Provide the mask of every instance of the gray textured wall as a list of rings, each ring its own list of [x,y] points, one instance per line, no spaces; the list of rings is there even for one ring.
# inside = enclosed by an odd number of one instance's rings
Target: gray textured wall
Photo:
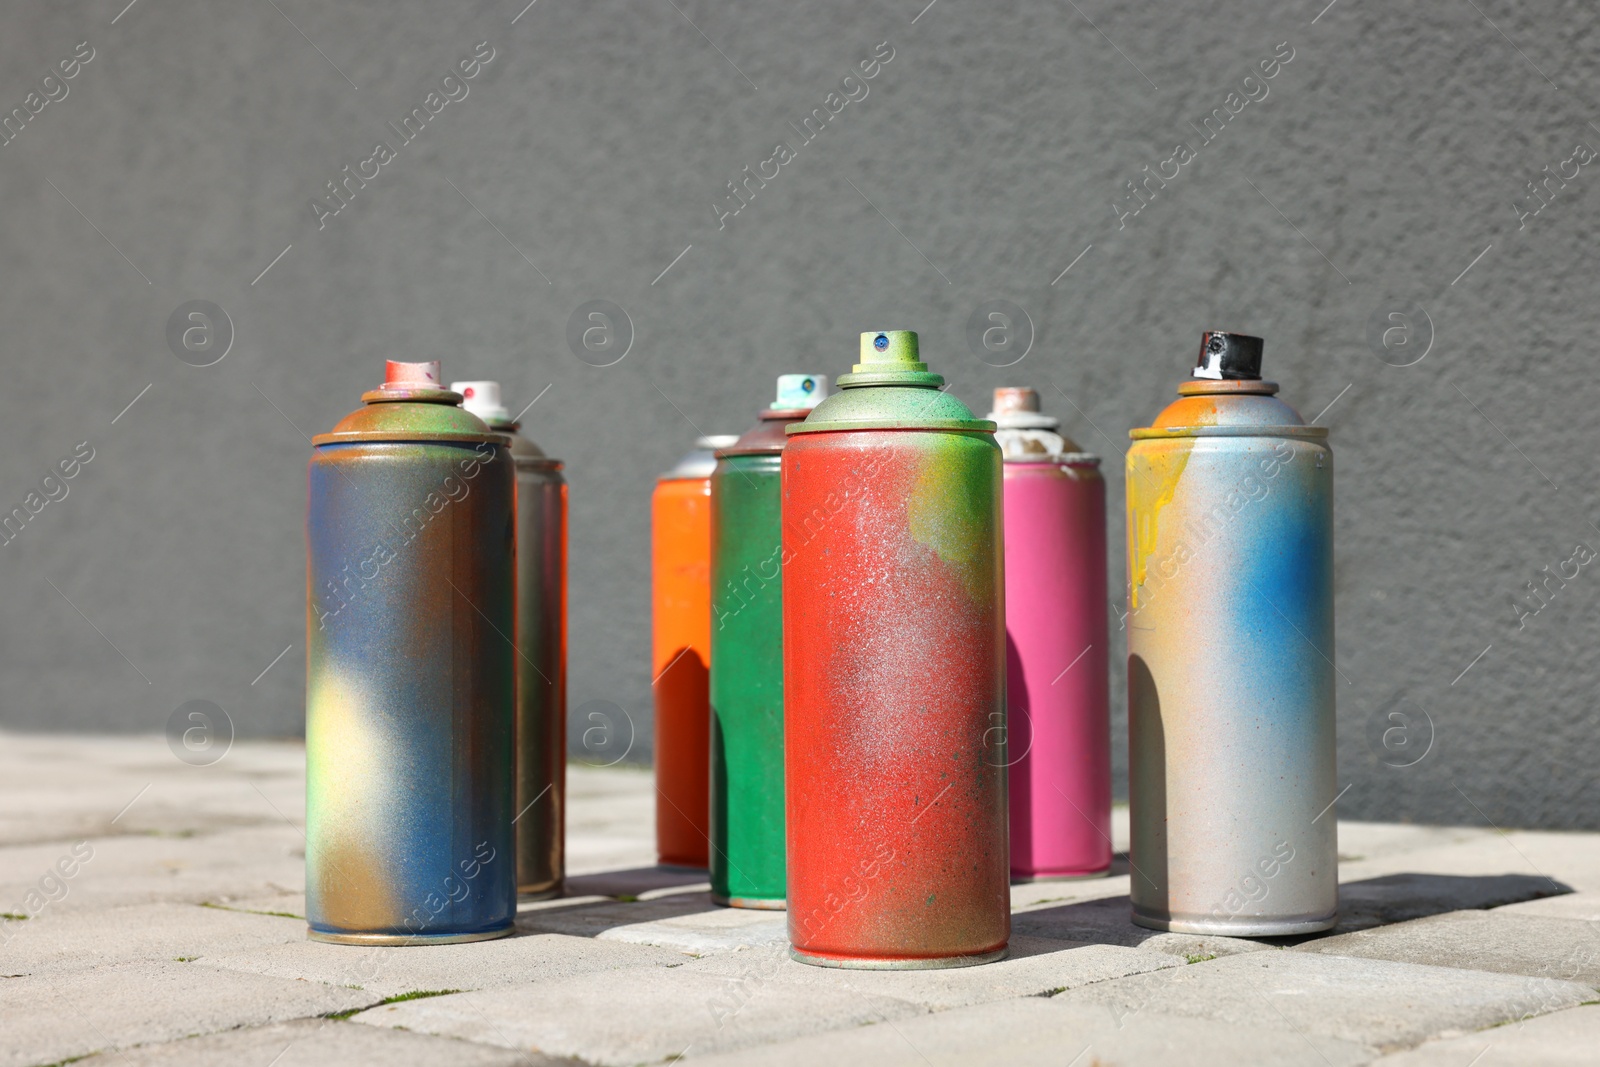
[[[528,416],[529,434],[568,461],[572,492],[571,705],[613,700],[640,725],[632,759],[648,752],[648,490],[695,433],[741,430],[781,370],[842,372],[861,329],[917,328],[930,362],[975,406],[995,384],[1039,384],[1076,437],[1107,455],[1115,517],[1125,433],[1168,401],[1207,326],[1261,333],[1283,396],[1330,427],[1338,460],[1337,561],[1341,811],[1350,816],[1600,827],[1593,706],[1600,572],[1584,567],[1536,615],[1513,607],[1525,584],[1596,544],[1590,334],[1596,166],[1583,166],[1536,216],[1525,184],[1599,141],[1597,12],[1583,4],[1299,2],[1073,3],[794,3],[354,2],[149,0],[59,4],[8,4],[0,44],[0,108],[27,107],[43,77],[88,40],[93,57],[0,153],[0,315],[5,337],[0,417],[0,504],[15,507],[82,441],[95,456],[0,552],[0,724],[19,729],[158,730],[185,699],[215,700],[248,735],[292,735],[302,728],[304,436],[329,428],[377,378],[384,358],[443,358],[449,376],[502,378],[516,408],[550,387]],[[624,306],[637,334],[627,358],[604,370],[575,359],[565,340],[568,315],[594,298]],[[968,350],[966,319],[985,300],[1023,306],[1037,335],[1023,362],[998,370]],[[167,316],[189,299],[222,305],[237,335],[225,359],[197,369],[168,350]],[[1420,364],[1392,367],[1367,342],[1369,316],[1423,307],[1436,335]],[[483,40],[495,57],[410,145],[388,131]],[[1394,702],[1433,723],[1433,748],[1415,767],[1388,767],[1369,738]],[[809,145],[791,129],[885,40],[894,56]],[[320,230],[310,201],[383,139],[397,157]],[[725,185],[783,141],[798,152],[742,212],[717,223]],[[1181,141],[1196,154],[1141,212],[1118,221],[1125,183],[1172,156]],[[1189,125],[1263,87],[1244,78],[1285,41],[1294,55],[1208,144]],[[1121,518],[1113,519],[1113,589],[1122,586]],[[1426,348],[1426,326],[1412,313],[1409,349]]]

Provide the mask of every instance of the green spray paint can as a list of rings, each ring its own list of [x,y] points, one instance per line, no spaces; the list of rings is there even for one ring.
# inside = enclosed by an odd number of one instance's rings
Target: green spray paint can
[[[711,762],[710,766],[712,842],[710,865],[713,901],[735,907],[781,910],[785,905],[785,837],[780,457],[788,425],[803,420],[828,391],[827,377],[792,373],[778,378],[777,399],[735,444],[718,451],[712,486]]]

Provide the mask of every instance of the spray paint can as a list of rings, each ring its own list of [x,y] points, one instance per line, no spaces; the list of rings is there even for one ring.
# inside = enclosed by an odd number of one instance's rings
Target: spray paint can
[[[1003,957],[1009,936],[1001,455],[989,423],[939,388],[944,380],[920,361],[916,333],[894,330],[861,335],[861,360],[804,422],[792,426],[782,455],[784,659],[789,935],[795,960],[823,966],[907,969],[975,964]]]
[[[1127,461],[1129,599],[1127,623],[1133,921],[1153,929],[1242,936],[1283,936],[1329,929],[1336,920],[1335,696],[1331,454],[1325,428],[1308,426],[1260,375],[1262,341],[1238,334],[1206,333],[1194,377],[1149,428],[1134,429]]]
[[[1041,413],[1039,395],[1033,388],[1003,388],[994,390],[995,437],[1003,452],[1007,651],[1007,678],[1011,876],[1020,882],[1106,875],[1111,861],[1111,817],[1105,495],[1098,459],[1058,432],[1059,419]]]
[[[463,395],[463,407],[483,420],[492,431],[508,435],[516,474],[517,600],[517,707],[515,727],[516,779],[514,827],[518,892],[536,899],[559,895],[564,875],[564,822],[566,791],[566,691],[567,489],[560,460],[549,458],[536,444],[517,433],[521,425],[502,404],[500,383],[493,381],[452,382],[451,389]]]
[[[312,940],[381,945],[470,941],[502,936],[513,929],[516,888],[513,846],[514,583],[514,481],[509,439],[458,406],[462,397],[440,385],[439,364],[390,362],[383,387],[363,394],[364,406],[313,440],[308,499],[306,915]]]
[[[652,562],[654,745],[658,861],[663,865],[702,869],[708,866],[710,715],[709,711],[711,503],[710,479],[716,464],[714,450],[734,444],[735,435],[714,435],[698,438],[695,448],[659,479],[652,498]]]
[[[781,910],[785,905],[785,846],[783,753],[783,650],[780,458],[788,425],[801,421],[828,393],[827,377],[792,373],[778,378],[776,401],[759,415],[759,422],[732,445],[717,452],[718,464],[712,478],[712,612],[710,686],[711,718],[711,880],[713,901],[735,907]]]

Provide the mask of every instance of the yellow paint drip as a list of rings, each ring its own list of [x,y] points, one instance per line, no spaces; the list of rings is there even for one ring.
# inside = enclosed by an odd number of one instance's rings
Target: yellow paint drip
[[[1139,442],[1127,455],[1127,497],[1131,520],[1127,531],[1130,581],[1130,612],[1140,609],[1139,592],[1145,582],[1147,563],[1156,550],[1159,539],[1159,517],[1162,510],[1173,501],[1193,446],[1193,438],[1176,438],[1171,440]]]

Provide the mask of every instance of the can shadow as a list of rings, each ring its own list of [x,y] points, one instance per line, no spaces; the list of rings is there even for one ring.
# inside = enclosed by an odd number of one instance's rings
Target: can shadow
[[[1340,888],[1341,906],[1340,920],[1332,930],[1316,934],[1284,938],[1244,938],[1234,939],[1287,948],[1335,935],[1461,910],[1485,910],[1509,904],[1574,892],[1572,887],[1545,877],[1522,874],[1471,876],[1418,873],[1402,873],[1344,883]],[[1136,947],[1153,938],[1172,936],[1132,924],[1130,899],[1126,894],[1012,914],[1012,928],[1015,935]],[[1214,939],[1216,935],[1180,935]]]
[[[1010,859],[1012,871],[1034,869],[1035,862],[1031,845],[1033,838],[1032,784],[1032,762],[1023,756],[1032,750],[1031,721],[1029,717],[1030,698],[1020,656],[1009,630],[1006,635],[1006,741],[1004,763],[1008,765],[1008,778]],[[1021,754],[1016,749],[1019,719],[1028,720],[1028,733]]]
[[[565,896],[597,896],[615,898],[640,898],[648,895],[664,895],[663,891],[709,891],[707,871],[700,869],[657,865],[652,866],[568,876],[565,882]]]
[[[1130,654],[1128,658],[1130,821],[1131,852],[1140,856],[1140,866],[1129,873],[1148,912],[1159,914],[1168,912],[1168,813],[1165,738],[1159,694],[1154,677],[1141,656]],[[1120,859],[1131,868],[1131,860],[1124,854]],[[1130,795],[1137,788],[1137,797]]]
[[[663,855],[701,865],[706,862],[710,801],[707,765],[711,742],[708,666],[694,649],[686,646],[675,651],[652,685],[655,692],[655,759],[657,794],[657,839]]]

